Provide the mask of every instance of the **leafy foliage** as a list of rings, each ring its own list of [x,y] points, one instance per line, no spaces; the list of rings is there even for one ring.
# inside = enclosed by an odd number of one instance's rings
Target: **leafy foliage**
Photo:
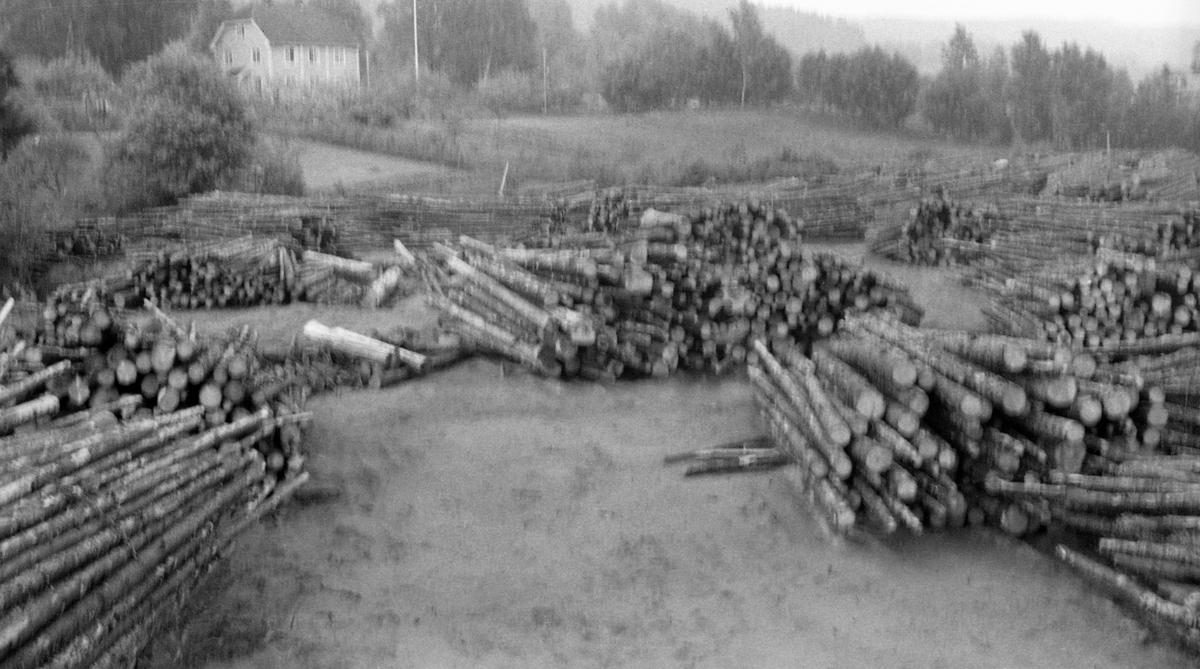
[[[920,85],[919,75],[915,67],[898,53],[888,54],[879,47],[861,49],[850,55],[842,54],[810,53],[801,59],[797,67],[797,88],[802,99],[817,103],[829,109],[861,118],[873,125],[895,127],[901,125],[915,109]]]
[[[186,35],[200,0],[176,0],[156,2],[130,2],[126,0],[38,0],[34,2],[16,2],[0,18],[0,33],[7,24],[10,46],[15,52],[53,58],[69,53],[87,52],[93,54],[107,71],[115,73],[156,52],[165,44]]]
[[[171,202],[188,194],[210,190],[246,162],[253,139],[252,125],[244,102],[231,82],[220,75],[213,63],[192,54],[181,44],[175,44],[130,70],[126,83],[136,100],[136,111],[110,153],[110,160],[120,177],[129,182],[123,191],[130,195],[125,207]]]
[[[528,71],[535,70],[540,62],[535,45],[537,29],[523,0],[416,0],[418,55],[423,66],[443,71],[458,83],[470,86],[505,69]],[[411,64],[413,55],[413,4],[405,0],[394,0],[378,7],[384,23],[379,41],[395,62]]]
[[[6,158],[10,150],[25,136],[32,133],[36,129],[33,121],[25,111],[12,99],[11,92],[15,92],[20,83],[9,55],[5,51],[0,51],[0,160]]]
[[[611,107],[621,111],[630,111],[683,106],[693,99],[707,104],[769,104],[786,98],[792,92],[791,55],[763,30],[755,7],[744,1],[730,12],[732,30],[711,19],[704,20],[655,0],[643,0],[619,6],[611,5],[598,10],[592,32],[592,46],[600,73],[600,92]]]

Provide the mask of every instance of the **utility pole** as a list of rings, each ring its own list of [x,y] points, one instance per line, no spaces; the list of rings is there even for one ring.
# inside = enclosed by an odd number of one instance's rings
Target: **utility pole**
[[[548,114],[548,91],[547,56],[547,48],[543,45],[543,114],[544,116]]]
[[[415,82],[419,84],[419,55],[417,21],[417,0],[413,0],[413,29],[414,51],[414,74]]]

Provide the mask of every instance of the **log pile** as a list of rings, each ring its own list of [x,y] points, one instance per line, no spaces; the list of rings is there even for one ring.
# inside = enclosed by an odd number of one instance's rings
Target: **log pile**
[[[786,345],[831,335],[846,313],[880,308],[894,310],[915,324],[921,313],[902,287],[831,255],[811,253],[801,247],[797,225],[782,211],[752,201],[707,208],[689,217],[668,214],[642,219],[647,223],[620,237],[590,234],[555,239],[556,249],[499,248],[464,237],[458,247],[435,246],[445,266],[441,291],[432,301],[460,335],[549,375],[595,379],[667,375],[679,368],[715,372],[746,362],[750,340],[763,337]]]
[[[239,533],[287,499],[309,476],[303,471],[302,430],[311,417],[302,410],[308,393],[301,379],[259,358],[247,329],[206,340],[159,313],[150,324],[129,321],[105,307],[92,294],[73,301],[64,297],[47,304],[35,331],[0,341],[0,667],[57,667],[128,666],[156,632],[169,622]],[[0,332],[7,311],[0,309]]]
[[[247,327],[216,337],[198,337],[193,329],[184,329],[158,310],[156,319],[143,323],[121,317],[94,299],[74,300],[62,296],[46,305],[33,331],[0,352],[0,435],[48,419],[99,413],[118,407],[137,420],[197,407],[205,426],[216,427],[264,410],[274,417],[302,412],[309,391],[301,378],[263,360],[256,350],[254,338]],[[298,426],[273,432],[254,444],[268,462],[269,474],[280,479],[299,474],[304,460]]]
[[[1019,537],[1037,529],[1045,516],[1021,501],[998,498],[991,481],[1042,481],[1053,472],[1079,473],[1087,460],[1161,443],[1167,419],[1165,406],[1154,393],[1143,398],[1134,380],[1110,368],[1099,372],[1094,358],[1045,342],[990,335],[923,331],[875,314],[859,314],[845,320],[843,335],[815,343],[807,360],[791,347],[771,347],[782,368],[776,368],[758,348],[761,369],[750,374],[760,394],[775,400],[763,403],[768,409],[783,406],[785,421],[770,415],[777,434],[799,433],[813,452],[795,454],[798,462],[816,461],[816,473],[840,472],[841,490],[836,480],[817,485],[811,472],[800,476],[815,499],[830,498],[829,486],[838,494],[836,507],[862,513],[884,531],[915,524],[903,519],[910,512],[927,525],[945,523],[935,503],[904,510],[871,480],[856,484],[854,478],[861,471],[899,466],[903,472],[891,476],[942,477],[941,497],[947,497],[946,482],[952,483],[965,516],[975,523],[990,522]],[[873,490],[891,511],[891,520],[877,508],[862,507],[861,488]],[[847,532],[854,525],[829,515],[828,523]],[[823,408],[822,392],[832,399],[833,412]],[[838,417],[851,428],[848,439]],[[816,508],[830,511],[828,500]]]
[[[980,258],[1003,220],[994,208],[972,207],[941,197],[925,199],[911,211],[908,219],[903,224],[879,231],[871,246],[872,252],[902,262],[925,265],[950,265],[967,263]],[[957,245],[951,242],[965,242]]]
[[[191,309],[259,306],[285,304],[297,298],[297,262],[292,251],[274,240],[245,237],[214,248],[185,253],[165,253],[141,265],[132,272],[130,277],[131,287],[119,292],[117,304],[141,304],[145,299],[165,308]]]
[[[217,427],[203,428],[202,408],[194,408],[121,422],[111,411],[98,411],[72,423],[49,424],[39,431],[0,439],[0,510],[0,665],[11,668],[128,666],[157,631],[167,624],[240,532],[283,502],[308,476],[302,473],[280,484],[269,472],[269,461],[253,445],[289,424],[289,417],[268,418],[266,410]]]
[[[1164,335],[1177,336],[1200,331],[1200,311],[1197,307],[1200,283],[1189,266],[1179,264],[1159,263],[1143,257],[1110,254],[1095,263],[1088,272],[1059,285],[1060,290],[1049,290],[1040,314],[1046,337],[1055,341],[1093,348],[1119,349],[1123,345],[1152,340]]]

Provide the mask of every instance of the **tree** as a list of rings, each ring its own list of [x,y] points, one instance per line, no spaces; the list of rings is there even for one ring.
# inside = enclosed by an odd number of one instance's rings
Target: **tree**
[[[746,0],[740,0],[739,4],[729,12],[735,51],[740,68],[740,91],[739,104],[744,107],[748,96],[761,102],[769,102],[781,99],[791,93],[792,84],[791,56],[774,38],[766,35],[759,18],[757,8]]]
[[[972,39],[963,25],[957,24],[953,35],[942,51],[942,69],[927,88],[923,104],[923,114],[937,132],[964,139],[978,139],[987,135],[987,101],[984,95],[983,66]]]
[[[887,54],[881,47],[865,47],[850,55],[838,54],[829,56],[823,52],[807,54],[797,66],[797,85],[805,99],[817,102],[826,108],[860,118],[875,126],[900,126],[915,109],[920,88],[919,74],[915,66],[898,53]]]
[[[116,73],[158,51],[164,44],[187,35],[200,0],[176,0],[157,2],[131,2],[127,0],[38,0],[34,2],[14,3],[7,17],[10,46],[16,52],[51,58],[74,52],[86,51],[94,55],[109,72]]]
[[[14,69],[11,58],[5,51],[0,50],[0,160],[6,159],[10,151],[27,135],[32,133],[36,128],[35,123],[13,99],[10,94],[20,86],[20,82]]]
[[[1026,141],[1042,141],[1051,139],[1053,126],[1052,111],[1052,97],[1053,81],[1052,60],[1039,35],[1033,31],[1023,33],[1021,42],[1012,48],[1012,73],[1011,96],[1013,108],[1013,126],[1018,137]]]
[[[110,152],[110,162],[115,171],[132,180],[127,186],[144,197],[143,204],[169,203],[188,194],[212,190],[244,164],[254,143],[253,129],[244,101],[232,83],[220,73],[210,59],[201,58],[188,51],[182,43],[175,43],[130,70],[125,81],[136,101],[136,111]]]
[[[458,83],[471,86],[494,73],[506,69],[526,72],[536,70],[540,60],[536,47],[537,29],[523,0],[417,0],[417,37],[422,65],[445,73]],[[380,40],[385,51],[397,61],[411,63],[413,54],[413,4],[407,0],[394,0],[380,6],[378,10],[384,22]]]

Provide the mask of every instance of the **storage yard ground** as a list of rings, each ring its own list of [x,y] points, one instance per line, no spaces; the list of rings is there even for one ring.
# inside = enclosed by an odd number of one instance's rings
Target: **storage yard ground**
[[[336,484],[344,493],[333,502],[292,506],[249,531],[188,613],[188,624],[161,637],[146,657],[154,667],[262,668],[523,667],[1192,667],[1187,655],[1151,638],[1116,605],[1053,558],[988,529],[838,544],[826,539],[779,472],[684,479],[679,468],[662,466],[662,456],[758,433],[762,429],[742,372],[718,380],[692,377],[602,385],[541,379],[506,363],[475,359],[444,372],[382,391],[350,391],[313,398],[314,428],[306,439],[313,481]],[[266,337],[288,338],[309,317],[355,329],[422,321],[410,305],[383,312],[311,306],[197,313],[208,328],[250,322]],[[910,286],[934,327],[972,327],[980,322],[977,299],[938,270],[885,267]],[[862,246],[839,249],[856,256]]]

